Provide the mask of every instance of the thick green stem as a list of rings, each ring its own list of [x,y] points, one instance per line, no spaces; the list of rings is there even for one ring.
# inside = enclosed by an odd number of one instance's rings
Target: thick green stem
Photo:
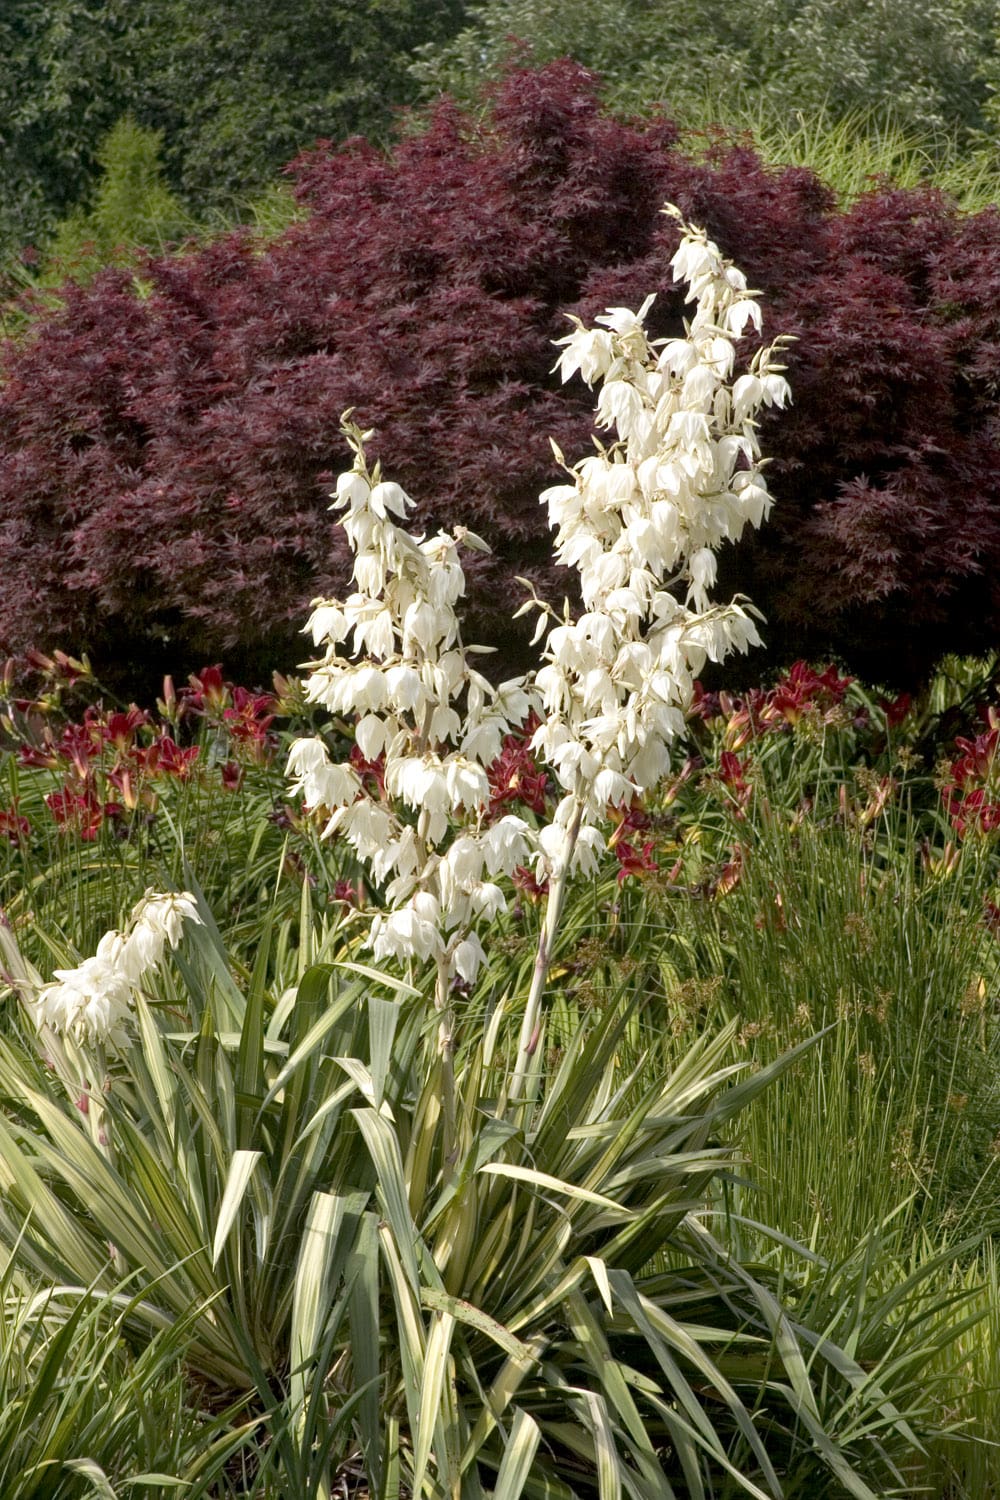
[[[510,1102],[528,1102],[536,1096],[539,1075],[531,1066],[542,1035],[542,1001],[568,885],[570,867],[584,812],[584,802],[578,797],[568,829],[565,857],[559,875],[551,882],[532,975],[532,979],[520,1032],[515,1068],[511,1083]]]
[[[449,960],[441,957],[437,962],[435,993],[435,1009],[438,1015],[438,1028],[437,1043],[440,1063],[443,1142],[442,1146],[443,1176],[445,1182],[449,1181],[453,1173],[456,1148],[456,1117],[454,1063],[454,1017],[450,1002],[452,972]]]

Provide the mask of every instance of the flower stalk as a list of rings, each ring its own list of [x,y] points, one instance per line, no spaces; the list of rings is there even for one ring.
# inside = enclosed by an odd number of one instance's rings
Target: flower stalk
[[[427,538],[412,537],[401,524],[411,503],[400,486],[382,479],[379,466],[368,466],[365,434],[346,415],[343,430],[355,454],[354,467],[339,477],[334,504],[354,553],[354,591],[345,600],[317,599],[307,629],[326,654],[311,665],[305,688],[307,700],[354,720],[357,749],[366,762],[380,764],[375,787],[350,758],[335,764],[321,735],[296,741],[289,750],[288,773],[309,807],[323,816],[322,837],[342,837],[366,866],[373,886],[382,888],[384,904],[372,914],[366,941],[377,960],[432,961],[446,1172],[456,1144],[453,989],[475,982],[485,957],[478,930],[506,908],[506,894],[499,882],[530,856],[530,830],[525,820],[510,814],[490,822],[491,789],[487,769],[500,755],[505,737],[527,718],[536,701],[520,677],[495,687],[473,666],[478,647],[463,645],[455,605],[466,589],[459,549],[486,550],[484,542],[462,527]]]
[[[529,1101],[536,1096],[540,1074],[533,1064],[543,1032],[542,1004],[556,938],[568,889],[571,864],[585,811],[584,800],[577,798],[567,831],[567,858],[558,874],[551,879],[532,972],[532,977],[521,1025],[509,1096],[512,1102]]]
[[[644,328],[652,297],[636,312],[617,307],[563,339],[557,367],[565,381],[578,372],[590,387],[600,382],[596,424],[611,437],[572,467],[555,451],[569,481],[545,491],[556,558],[579,572],[583,611],[576,619],[533,596],[518,613],[538,607],[542,663],[533,680],[514,679],[494,688],[471,664],[476,647],[463,647],[455,608],[466,586],[458,549],[485,545],[461,527],[424,540],[403,528],[410,498],[365,458],[366,435],[344,418],[355,465],[338,479],[334,504],[353,551],[355,591],[344,601],[318,599],[307,628],[326,655],[310,665],[305,697],[354,722],[358,755],[380,768],[375,789],[351,760],[333,764],[322,736],[294,742],[287,767],[295,788],[324,819],[323,835],[345,838],[384,895],[366,938],[377,960],[432,961],[446,1159],[454,1151],[456,1127],[453,1070],[455,983],[473,984],[486,958],[479,933],[507,904],[504,882],[528,862],[548,898],[512,1070],[509,1099],[522,1104],[537,1093],[545,989],[571,878],[595,872],[606,849],[608,813],[620,820],[668,774],[673,741],[683,733],[699,670],[760,642],[749,602],[713,603],[717,550],[763,520],[771,507],[757,437],[757,413],[788,401],[778,343],[757,350],[736,376],[739,341],[762,325],[759,307],[743,276],[701,231],[682,223],[672,267],[695,307],[681,337],[650,341]],[[489,768],[500,754],[503,737],[533,711],[541,713],[529,743],[563,792],[551,820],[537,829],[512,814],[490,822]]]
[[[756,432],[756,415],[763,405],[783,406],[790,395],[779,364],[780,343],[757,350],[746,373],[733,380],[739,340],[747,329],[760,330],[760,310],[742,275],[701,231],[682,223],[682,236],[671,265],[696,307],[682,338],[649,341],[643,325],[652,297],[637,311],[611,307],[592,330],[577,322],[557,363],[564,381],[578,372],[589,386],[601,381],[596,421],[613,439],[570,468],[555,450],[570,482],[545,491],[558,561],[578,568],[584,612],[574,621],[569,613],[548,628],[536,682],[545,710],[531,747],[548,762],[565,793],[551,824],[539,833],[536,874],[548,876],[549,894],[519,1039],[511,1092],[515,1102],[533,1096],[539,1074],[531,1065],[541,1037],[543,996],[571,871],[592,868],[606,845],[602,830],[610,810],[624,811],[655,788],[669,770],[672,741],[682,733],[702,664],[760,643],[750,605],[737,599],[722,607],[711,602],[718,547],[762,522],[770,507]],[[553,611],[543,604],[539,635]]]
[[[457,1145],[456,1096],[454,1066],[454,1012],[451,1002],[452,972],[450,962],[440,957],[436,963],[435,1008],[438,1017],[437,1046],[441,1080],[442,1134],[442,1174],[445,1185],[452,1179]]]

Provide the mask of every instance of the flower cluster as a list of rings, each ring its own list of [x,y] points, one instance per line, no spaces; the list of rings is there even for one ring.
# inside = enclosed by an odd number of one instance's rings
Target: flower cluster
[[[60,833],[76,835],[83,843],[96,841],[105,822],[118,826],[124,813],[123,805],[114,801],[107,801],[100,797],[93,782],[88,779],[77,787],[67,781],[59,790],[46,794],[44,801]]]
[[[62,720],[56,701],[6,698],[0,726],[16,742],[18,763],[29,770],[54,772],[59,780],[43,801],[60,833],[95,842],[106,827],[125,837],[132,813],[140,808],[145,816],[155,812],[160,794],[168,783],[208,782],[209,772],[217,766],[222,786],[232,792],[241,786],[245,766],[266,766],[273,760],[277,740],[271,729],[277,705],[273,696],[253,693],[225,681],[219,667],[208,667],[177,693],[168,677],[158,718],[136,707],[109,712],[99,706],[87,707],[80,719]],[[13,808],[0,811],[0,832],[16,843],[24,843],[31,831],[27,820]],[[183,743],[182,725],[204,725],[211,752],[205,765],[201,743]]]
[[[277,740],[272,729],[280,702],[270,694],[254,693],[239,685],[226,681],[219,665],[204,668],[189,679],[189,686],[179,691],[174,712],[179,719],[200,718],[220,733],[239,760],[257,765],[270,764],[277,748]],[[282,681],[276,674],[276,689]]]
[[[388,910],[375,916],[367,939],[377,957],[434,959],[441,973],[472,982],[485,957],[474,926],[505,908],[505,897],[496,877],[510,874],[529,852],[529,825],[511,813],[487,825],[487,814],[496,794],[487,769],[502,755],[507,735],[528,716],[533,703],[520,678],[495,687],[470,663],[476,648],[462,645],[455,608],[466,587],[459,546],[483,549],[484,543],[463,529],[418,540],[399,525],[411,502],[400,487],[368,469],[363,446],[368,435],[345,422],[344,430],[355,453],[355,466],[338,479],[334,505],[355,555],[353,574],[356,590],[344,601],[318,599],[306,628],[326,654],[310,668],[305,697],[353,724],[355,752],[334,762],[322,737],[295,740],[289,753],[288,774],[308,805],[324,812],[323,836],[343,836],[384,891]]]
[[[944,807],[952,827],[961,839],[971,832],[990,834],[1000,829],[1000,715],[995,708],[985,710],[987,729],[971,739],[958,737],[955,742],[960,754],[946,766],[941,790]]]
[[[761,468],[755,418],[762,405],[784,405],[789,395],[774,345],[759,349],[732,385],[739,340],[747,329],[760,330],[760,311],[741,274],[700,231],[686,226],[671,266],[696,306],[684,337],[649,342],[643,326],[652,298],[636,312],[612,307],[591,331],[580,325],[565,340],[558,366],[565,380],[578,371],[588,384],[603,381],[597,404],[598,424],[616,434],[612,442],[567,470],[572,481],[545,492],[558,560],[579,569],[584,613],[549,630],[537,679],[546,715],[532,743],[552,767],[565,795],[543,840],[540,868],[557,876],[567,864],[589,865],[602,841],[596,826],[609,806],[619,806],[652,789],[669,769],[669,743],[681,733],[701,665],[760,642],[750,611],[737,601],[721,608],[710,603],[719,546],[739,539],[746,526],[759,526],[772,505]]]
[[[148,890],[133,910],[124,931],[110,930],[100,941],[96,954],[72,969],[56,969],[54,981],[41,987],[34,998],[36,1023],[81,1042],[107,1044],[120,1048],[126,1039],[126,1024],[132,1013],[132,993],[162,961],[165,948],[176,949],[181,939],[184,921],[200,922],[193,896],[186,892],[161,894]]]
[[[805,721],[832,726],[850,721],[857,729],[868,728],[870,716],[866,708],[847,709],[845,698],[855,679],[842,675],[832,663],[821,670],[799,660],[769,689],[753,688],[740,697],[724,692],[707,694],[696,681],[690,712],[691,717],[722,727],[726,747],[736,753],[754,739],[789,732]],[[884,701],[880,706],[890,727],[901,723],[910,707],[910,696],[905,694],[892,702]]]

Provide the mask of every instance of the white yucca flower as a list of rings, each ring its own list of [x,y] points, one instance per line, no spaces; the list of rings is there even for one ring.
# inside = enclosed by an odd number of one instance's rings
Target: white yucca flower
[[[549,631],[537,680],[546,712],[532,747],[550,762],[567,799],[561,825],[573,827],[572,806],[582,804],[582,828],[602,820],[609,805],[621,805],[650,790],[668,770],[670,742],[682,729],[695,678],[706,662],[759,643],[756,625],[745,602],[712,605],[717,549],[763,521],[772,505],[762,470],[755,418],[762,405],[785,405],[790,391],[780,372],[779,343],[760,350],[731,388],[738,336],[761,327],[760,310],[743,277],[702,231],[686,225],[672,263],[676,279],[688,283],[688,300],[696,304],[684,338],[649,342],[643,326],[652,298],[636,312],[614,307],[597,320],[607,334],[577,326],[564,340],[557,367],[565,380],[578,371],[589,384],[603,380],[597,404],[597,424],[612,431],[611,443],[567,470],[571,481],[545,492],[558,560],[579,569],[585,612],[576,622],[567,619]],[[564,842],[553,837],[537,859],[542,872],[558,877]],[[582,859],[571,844],[569,858]]]
[[[391,518],[404,518],[411,502],[401,488],[367,467],[364,448],[367,435],[345,421],[344,430],[355,454],[354,468],[338,478],[334,505],[355,554],[353,577],[358,590],[343,601],[317,599],[306,630],[326,654],[310,666],[305,685],[307,699],[353,722],[356,744],[367,761],[384,757],[385,798],[369,792],[350,762],[334,763],[321,736],[295,741],[289,753],[287,773],[308,806],[324,812],[323,836],[343,836],[384,892],[390,909],[373,919],[366,941],[378,958],[434,960],[438,967],[439,1002],[454,976],[474,980],[484,954],[473,927],[503,907],[503,892],[482,874],[509,874],[525,855],[524,837],[498,837],[482,825],[490,794],[486,768],[500,753],[504,736],[526,719],[534,701],[519,677],[496,688],[472,666],[472,652],[462,645],[456,607],[466,588],[459,547],[485,551],[485,544],[463,528],[424,539],[410,535]]]
[[[671,266],[695,307],[684,337],[650,342],[643,327],[652,297],[634,313],[616,306],[597,319],[599,331],[577,326],[563,341],[558,366],[564,381],[578,372],[589,385],[603,381],[597,402],[597,423],[612,433],[610,443],[566,470],[571,481],[545,492],[558,561],[578,569],[585,613],[549,628],[536,681],[545,709],[531,746],[548,761],[564,793],[550,825],[541,830],[533,857],[537,877],[549,880],[549,898],[519,1040],[512,1098],[529,1088],[530,1064],[540,1037],[541,1000],[570,873],[593,868],[605,843],[600,830],[609,808],[625,806],[657,785],[669,771],[671,742],[683,732],[695,678],[707,659],[717,662],[760,641],[749,607],[739,601],[713,606],[717,548],[761,524],[772,504],[762,472],[755,418],[762,405],[783,406],[790,396],[779,364],[780,342],[758,351],[731,389],[738,337],[761,326],[760,309],[742,273],[725,260],[704,232],[682,223],[682,236]]]
[[[82,1043],[99,1044],[120,1048],[127,1041],[127,1025],[133,1014],[133,991],[161,964],[165,949],[179,946],[185,921],[201,922],[191,893],[158,893],[148,890],[134,908],[124,931],[110,930],[100,941],[96,954],[72,969],[55,969],[53,982],[40,986],[33,1000],[36,1023]]]

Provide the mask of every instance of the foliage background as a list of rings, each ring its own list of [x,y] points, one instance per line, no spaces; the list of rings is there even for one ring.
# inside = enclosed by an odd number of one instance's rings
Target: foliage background
[[[895,0],[745,0],[723,7],[701,0],[685,5],[644,0],[578,0],[556,13],[536,0],[500,0],[470,7],[466,25],[443,44],[425,43],[412,70],[430,97],[443,89],[470,103],[480,96],[484,77],[496,76],[510,57],[512,38],[528,45],[537,64],[568,54],[601,74],[608,102],[620,112],[644,112],[657,105],[682,118],[712,110],[717,121],[731,118],[727,97],[742,91],[755,97],[773,119],[828,110],[834,119],[857,111],[885,114],[916,130],[964,135],[983,129],[995,118],[990,90],[995,78],[999,12],[995,0],[918,0],[904,7]]]
[[[248,680],[301,659],[295,631],[311,595],[342,591],[347,563],[327,508],[328,476],[341,464],[340,414],[354,406],[429,527],[470,523],[495,550],[471,571],[470,628],[517,664],[508,606],[526,575],[555,598],[572,586],[551,564],[539,492],[559,477],[548,443],[583,452],[592,423],[586,397],[551,374],[552,346],[574,314],[588,321],[609,305],[636,305],[654,289],[653,333],[678,332],[684,311],[667,269],[675,233],[658,208],[673,200],[733,255],[764,295],[768,336],[790,333],[791,414],[764,427],[777,506],[766,536],[728,561],[725,580],[764,610],[774,663],[831,651],[873,680],[912,685],[926,679],[943,653],[985,651],[1000,632],[1000,526],[997,487],[1000,216],[994,208],[964,215],[932,188],[879,185],[845,209],[807,168],[770,169],[741,139],[694,144],[666,120],[621,122],[601,109],[593,75],[566,61],[512,72],[478,121],[445,101],[389,154],[361,141],[305,154],[295,168],[301,216],[269,237],[241,230],[74,285],[1,346],[0,528],[7,565],[0,583],[0,647],[85,650],[148,694],[159,675],[221,657]],[[96,208],[81,230],[101,229]]]
[[[0,243],[15,247],[47,237],[57,221],[85,200],[98,171],[100,140],[128,112],[145,128],[163,132],[169,183],[193,214],[233,207],[260,192],[291,156],[320,137],[343,138],[357,131],[384,136],[396,108],[417,98],[417,85],[407,72],[412,48],[448,37],[463,17],[462,0],[347,0],[332,7],[321,0],[280,0],[261,16],[227,0],[163,0],[9,0],[0,19],[0,100],[4,153],[4,200],[0,212]]]

